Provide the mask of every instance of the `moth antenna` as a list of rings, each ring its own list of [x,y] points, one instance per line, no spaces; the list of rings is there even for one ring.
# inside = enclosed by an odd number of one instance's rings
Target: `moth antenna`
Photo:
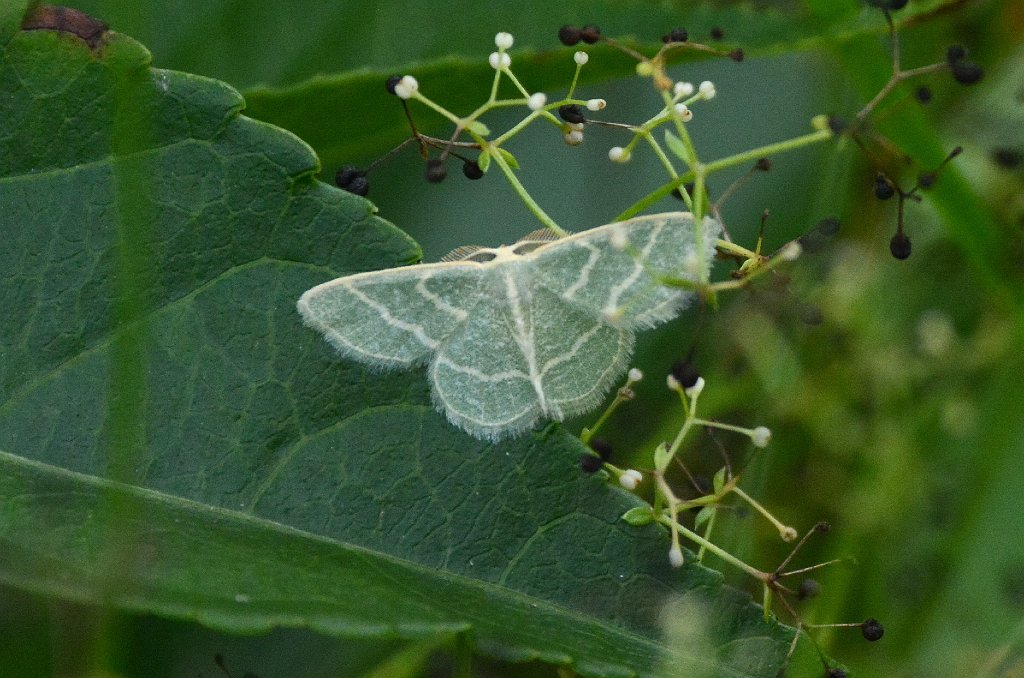
[[[562,236],[548,228],[542,228],[530,232],[520,238],[515,242],[520,243],[537,241],[546,242],[551,242],[561,239]]]
[[[449,262],[464,261],[483,249],[483,246],[475,245],[470,245],[466,246],[460,246],[450,251],[439,260],[442,262]]]

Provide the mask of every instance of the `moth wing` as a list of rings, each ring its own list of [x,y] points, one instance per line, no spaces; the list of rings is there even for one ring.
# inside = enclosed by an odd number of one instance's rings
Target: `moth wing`
[[[588,411],[600,402],[625,370],[633,350],[634,336],[629,330],[612,325],[584,310],[565,301],[541,284],[536,284],[532,294],[532,328],[536,348],[537,368],[544,397],[545,415],[558,420]]]
[[[426,363],[430,357],[468,316],[468,309],[477,303],[480,270],[478,264],[453,262],[420,265],[363,273],[336,279],[312,288],[303,294],[296,305],[306,324],[320,331],[331,344],[347,357],[379,367],[400,368]]]
[[[565,301],[609,322],[628,329],[651,327],[674,317],[694,294],[686,290],[664,285],[657,277],[666,275],[697,281],[701,272],[694,269],[693,262],[699,261],[698,248],[703,247],[705,266],[709,268],[720,227],[717,221],[706,217],[700,244],[692,213],[675,212],[643,216],[576,234],[542,247],[531,255],[537,279]],[[613,245],[615,238],[623,238],[628,245],[621,250]]]
[[[544,413],[531,373],[527,358],[515,334],[516,321],[502,286],[500,267],[493,267],[491,276],[481,282],[481,291],[476,306],[470,310],[466,319],[451,335],[432,360],[428,375],[435,404],[443,411],[451,422],[475,436],[494,440],[528,430]]]

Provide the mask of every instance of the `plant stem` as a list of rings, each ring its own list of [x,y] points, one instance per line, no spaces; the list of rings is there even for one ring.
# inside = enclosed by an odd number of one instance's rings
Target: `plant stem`
[[[770,144],[712,162],[704,166],[705,174],[711,174],[716,171],[747,162],[753,161],[772,154],[794,150],[801,147],[830,139],[834,136],[832,130],[820,130],[781,142]],[[660,187],[635,203],[617,216],[614,221],[624,221],[634,216],[670,194],[673,190],[682,186],[688,181],[695,179],[694,171],[690,170]]]
[[[540,206],[525,189],[496,147],[488,143],[482,138],[478,138],[473,135],[476,139],[487,152],[502,171],[510,185],[524,203],[545,226],[561,237],[565,237],[569,234],[557,224]]]
[[[681,534],[693,542],[700,545],[723,560],[760,581],[766,582],[770,574],[761,571],[740,560],[726,551],[675,521],[671,521],[668,517],[663,515],[658,517],[658,521],[672,529],[672,522],[676,522],[675,529]]]

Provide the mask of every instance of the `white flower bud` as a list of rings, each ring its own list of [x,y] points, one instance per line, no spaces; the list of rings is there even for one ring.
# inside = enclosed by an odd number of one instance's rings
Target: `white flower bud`
[[[588,110],[593,111],[599,111],[605,108],[607,104],[606,100],[598,98],[594,98],[596,99],[591,99],[586,102],[586,106]]]
[[[710,81],[704,81],[700,83],[698,90],[705,100],[709,100],[715,97],[716,93],[716,89],[714,83]]]
[[[394,91],[397,96],[402,99],[408,99],[413,96],[414,93],[418,91],[418,81],[412,75],[407,75],[402,77],[400,81],[394,86]]]
[[[680,383],[676,377],[670,373],[666,378],[666,384],[669,389],[670,390],[678,392],[682,388]]]
[[[631,156],[623,147],[614,146],[608,150],[608,156],[611,161],[616,162],[624,163],[629,161]]]
[[[628,380],[631,382],[638,382],[642,380],[644,375],[642,371],[638,368],[631,368],[628,373]]]
[[[543,108],[547,102],[547,95],[541,92],[538,92],[533,94],[529,97],[527,105],[532,111],[537,111]]]
[[[573,130],[564,134],[563,137],[566,144],[570,146],[577,146],[582,144],[584,140],[583,132],[578,130]]]
[[[791,542],[795,540],[799,536],[796,530],[791,527],[787,526],[780,530],[780,536],[783,541],[787,542]]]
[[[642,480],[642,474],[632,468],[622,473],[619,478],[620,485],[626,489],[632,491],[636,489]]]
[[[683,122],[689,122],[693,117],[693,113],[685,104],[681,103],[677,103],[675,106],[675,112]]]
[[[771,438],[771,433],[770,429],[764,426],[759,426],[752,430],[750,436],[751,440],[756,447],[760,448],[764,448],[768,445]]]
[[[494,41],[496,46],[500,49],[508,49],[512,47],[514,42],[514,38],[513,35],[507,32],[500,32],[495,35]]]
[[[585,128],[585,123],[567,123],[570,130],[576,131],[583,132]]]
[[[683,81],[674,83],[673,90],[676,97],[689,97],[694,93],[695,89],[693,84],[689,82],[681,82]]]
[[[487,59],[491,67],[497,70],[507,69],[511,63],[511,58],[507,53],[492,52]]]
[[[580,51],[576,51],[573,56],[575,63],[581,66],[586,64],[589,60],[589,56],[586,52]]]
[[[705,385],[705,381],[703,377],[698,376],[693,385],[685,389],[685,393],[689,398],[694,398],[700,395]]]
[[[682,551],[678,544],[673,544],[669,552],[669,562],[673,568],[680,568],[684,563],[684,559]]]

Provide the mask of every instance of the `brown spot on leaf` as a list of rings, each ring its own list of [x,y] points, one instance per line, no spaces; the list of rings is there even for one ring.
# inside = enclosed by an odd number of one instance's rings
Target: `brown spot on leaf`
[[[98,47],[104,34],[108,29],[108,25],[76,9],[61,6],[43,5],[38,5],[27,13],[23,20],[22,25],[22,30],[54,30],[75,35],[88,44],[90,48],[94,49]]]

